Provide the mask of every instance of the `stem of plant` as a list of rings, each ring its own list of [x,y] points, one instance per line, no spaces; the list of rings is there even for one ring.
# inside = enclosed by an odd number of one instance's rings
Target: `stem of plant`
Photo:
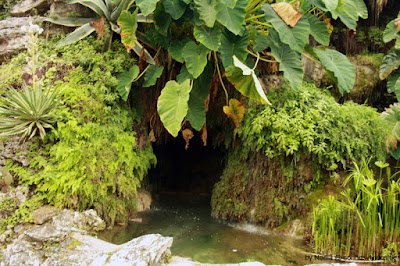
[[[226,103],[226,105],[229,105],[229,97],[225,86],[223,81],[221,73],[219,67],[218,58],[216,53],[214,50],[213,54],[214,54],[215,63],[219,79],[222,87],[225,93]]]

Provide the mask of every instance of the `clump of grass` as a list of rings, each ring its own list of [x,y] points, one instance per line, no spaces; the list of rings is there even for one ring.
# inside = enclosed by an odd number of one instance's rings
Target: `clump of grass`
[[[400,189],[400,180],[396,180],[397,173],[392,175],[388,163],[378,162],[374,163],[378,168],[379,174],[377,178],[373,170],[369,166],[369,162],[365,162],[360,166],[355,164],[349,175],[346,178],[344,182],[345,190],[341,193],[339,197],[330,196],[320,202],[318,206],[313,209],[312,218],[312,231],[314,248],[316,252],[327,254],[335,254],[343,256],[360,256],[365,258],[376,259],[386,257],[388,252],[392,254],[397,253],[398,245],[397,243],[400,239],[400,203],[399,199]],[[383,177],[385,172],[386,178]]]

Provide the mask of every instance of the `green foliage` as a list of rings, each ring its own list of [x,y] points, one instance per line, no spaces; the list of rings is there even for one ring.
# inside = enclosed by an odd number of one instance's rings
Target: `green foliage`
[[[388,133],[388,126],[374,109],[364,106],[360,106],[350,102],[343,105],[337,104],[332,97],[325,94],[312,85],[304,85],[298,89],[289,90],[285,88],[274,93],[271,101],[274,107],[267,106],[250,109],[244,120],[244,124],[238,131],[239,136],[244,142],[244,151],[260,151],[270,158],[276,157],[283,153],[287,156],[296,154],[297,156],[310,155],[326,169],[335,170],[341,163],[344,167],[353,160],[360,160],[372,157],[382,160],[386,157],[385,146],[385,139]]]
[[[57,117],[54,113],[59,104],[57,97],[59,93],[55,91],[51,92],[48,88],[45,92],[37,83],[35,88],[30,89],[25,86],[22,92],[11,88],[1,100],[0,111],[0,134],[5,136],[20,135],[22,139],[30,139],[38,133],[43,140],[46,134],[45,129],[48,128],[53,129],[53,126],[57,120]]]
[[[113,47],[106,53],[101,53],[102,43],[88,38],[76,44],[63,48],[57,61],[59,66],[70,65],[69,71],[64,74],[64,81],[53,83],[54,89],[62,91],[60,95],[63,105],[56,113],[64,118],[57,125],[57,129],[46,137],[47,141],[44,146],[31,146],[31,162],[28,170],[16,164],[9,169],[19,177],[19,182],[34,187],[36,195],[46,199],[49,203],[58,207],[65,207],[81,210],[93,208],[110,224],[117,222],[125,222],[130,212],[135,210],[136,190],[151,164],[155,163],[155,157],[150,148],[144,143],[139,143],[132,129],[133,123],[133,114],[120,104],[117,88],[118,81],[116,75],[133,63],[123,52],[123,45],[117,45]]]
[[[390,169],[387,164],[380,162],[375,163],[379,170],[375,171],[369,167],[368,162],[363,162],[361,166],[355,164],[351,172],[346,178],[344,183],[345,189],[338,198],[331,196],[323,200],[313,210],[312,232],[315,251],[324,254],[330,253],[345,256],[352,255],[375,259],[390,253],[396,254],[398,249],[397,244],[399,240],[400,224],[398,213],[400,210],[400,205],[398,200],[399,188],[399,182],[395,177],[398,173],[391,175]],[[386,181],[383,176],[384,168],[386,172]],[[375,172],[381,172],[378,177]]]

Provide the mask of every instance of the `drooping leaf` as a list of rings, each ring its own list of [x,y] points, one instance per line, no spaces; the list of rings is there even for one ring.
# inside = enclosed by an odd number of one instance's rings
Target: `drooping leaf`
[[[217,14],[217,21],[227,28],[230,31],[236,35],[238,35],[241,31],[244,24],[244,19],[246,14],[245,9],[247,4],[247,0],[238,0],[234,8],[231,8],[219,1],[216,6]]]
[[[260,95],[257,91],[256,84],[254,83],[254,79],[252,75],[243,75],[243,71],[239,68],[233,65],[231,65],[225,69],[225,72],[226,76],[230,83],[232,83],[239,92],[243,95],[253,100],[260,102],[264,104],[268,104],[267,103]]]
[[[44,18],[44,21],[46,21],[59,25],[70,27],[78,27],[88,23],[94,20],[96,20],[96,18],[78,18],[73,17],[69,18]]]
[[[331,11],[332,16],[335,20],[339,17],[342,22],[349,28],[355,30],[356,28],[359,17],[366,18],[367,16],[367,9],[363,0],[356,0],[352,1],[346,0],[339,0],[339,3],[336,9]]]
[[[322,21],[317,18],[317,17],[310,14],[306,14],[305,16],[306,16],[309,22],[310,26],[310,33],[314,38],[317,42],[325,46],[329,46],[330,38],[326,24]]]
[[[95,28],[94,28],[88,23],[76,29],[66,37],[58,43],[57,43],[56,47],[60,47],[68,45],[76,42],[86,37],[95,31]]]
[[[159,114],[161,120],[164,126],[170,134],[174,137],[176,137],[181,128],[181,124],[187,113],[188,109],[188,104],[189,96],[191,88],[191,80],[187,80],[180,84],[175,81],[169,81],[162,90],[157,103],[157,110]]]
[[[398,36],[398,32],[395,25],[395,20],[392,20],[387,24],[383,34],[383,41],[386,43],[390,42]]]
[[[207,48],[202,45],[198,45],[194,42],[193,41],[189,41],[185,46],[182,51],[182,55],[186,64],[187,69],[189,72],[195,79],[200,76],[200,75],[203,71],[207,63],[207,55],[208,51]]]
[[[223,106],[223,110],[226,115],[233,120],[234,124],[235,124],[236,128],[240,128],[240,124],[243,119],[246,109],[243,103],[242,103],[236,99],[233,99],[233,98],[229,100],[229,106]]]
[[[150,65],[145,74],[144,78],[144,82],[143,87],[148,87],[152,86],[156,84],[157,80],[161,75],[163,72],[164,68],[165,67],[154,64],[156,65]]]
[[[137,39],[136,35],[137,25],[137,14],[138,10],[137,10],[131,14],[129,11],[125,10],[123,12],[122,10],[120,17],[119,17],[117,22],[118,24],[121,28],[121,41],[127,50],[128,53],[134,46]]]
[[[380,67],[380,71],[379,75],[382,80],[387,78],[390,74],[400,66],[400,50],[398,49],[393,49],[384,57],[382,63]]]
[[[189,120],[191,125],[195,130],[200,131],[205,123],[206,121],[206,107],[205,102],[209,94],[210,90],[210,85],[212,80],[213,72],[213,68],[210,62],[206,67],[203,72],[198,78],[193,81],[193,85],[192,89],[190,93],[189,103],[189,109],[187,114],[186,119]]]
[[[143,14],[143,15],[147,16],[151,14],[156,8],[157,3],[161,0],[135,0],[136,4],[140,9]]]
[[[367,19],[368,17],[368,10],[366,5],[364,1],[362,0],[354,0],[354,1],[356,5],[357,13],[360,18]]]
[[[197,11],[199,14],[199,18],[204,22],[206,26],[212,28],[214,25],[217,18],[217,14],[216,5],[217,1],[215,0],[194,0],[195,7]]]
[[[253,79],[254,84],[257,92],[259,95],[263,100],[263,102],[267,102],[265,103],[271,104],[267,98],[265,94],[262,86],[254,71],[254,69],[250,69],[248,66],[243,63],[235,56],[233,56],[233,61],[235,66],[238,67],[242,70],[242,74],[246,76],[251,75]]]
[[[314,52],[318,57],[322,65],[329,71],[333,74],[336,80],[339,91],[342,95],[345,92],[350,92],[353,88],[355,83],[356,73],[356,69],[354,65],[350,62],[346,56],[339,52],[335,50],[329,49],[322,49],[314,48]]]
[[[283,72],[284,76],[289,82],[293,88],[297,88],[301,86],[303,78],[303,70],[301,58],[301,54],[290,48],[289,45],[285,44],[280,41],[278,33],[274,30],[271,29],[269,33],[269,46],[271,49],[271,53],[277,62],[279,62],[279,70]]]
[[[166,12],[169,13],[174,20],[178,20],[184,13],[186,9],[186,5],[183,1],[179,0],[167,0],[163,1],[163,4]]]
[[[333,11],[337,9],[335,8],[337,8],[339,4],[339,0],[322,0],[322,1],[327,9],[329,11]]]
[[[132,83],[138,76],[140,71],[138,66],[137,65],[133,65],[129,70],[118,75],[117,80],[118,78],[118,83],[117,87],[119,94],[124,101],[126,101],[127,100],[131,89]]]
[[[198,26],[196,24],[193,30],[193,34],[196,40],[212,51],[217,51],[221,44],[221,40],[222,32],[220,28],[220,27],[207,28],[203,26]]]
[[[395,94],[398,101],[400,102],[400,72],[398,71],[394,71],[387,79],[387,89],[389,93],[393,93]]]
[[[283,20],[279,17],[269,4],[263,4],[262,8],[265,14],[267,21],[273,25],[275,30],[277,31],[282,42],[289,45],[293,50],[300,52],[302,51],[304,47],[308,42],[310,31],[310,26],[307,18],[303,17],[299,20],[294,28],[292,28],[285,24]]]
[[[289,3],[283,2],[272,4],[271,5],[271,6],[281,19],[288,25],[292,27],[294,27],[303,14],[299,12]]]
[[[247,33],[246,33],[241,36],[232,34],[232,33],[226,30],[223,33],[221,40],[221,44],[218,51],[220,52],[221,57],[224,67],[227,67],[233,65],[233,54],[241,61],[245,61],[247,56],[247,47],[249,44],[249,37]]]

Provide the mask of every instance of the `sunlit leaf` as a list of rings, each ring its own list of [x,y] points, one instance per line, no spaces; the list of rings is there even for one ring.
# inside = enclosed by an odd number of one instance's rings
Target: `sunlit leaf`
[[[137,41],[136,33],[137,27],[137,14],[138,10],[131,14],[128,10],[123,10],[118,20],[118,24],[121,28],[121,41],[127,50],[128,52],[135,46],[135,42]]]
[[[139,74],[139,68],[137,65],[133,65],[129,70],[118,75],[117,80],[118,78],[118,83],[117,87],[119,94],[124,101],[126,101],[127,100],[131,89],[132,83],[138,76]]]
[[[164,126],[170,134],[174,137],[176,137],[180,131],[182,122],[186,115],[188,110],[188,104],[189,96],[191,88],[191,80],[187,80],[180,84],[175,81],[169,81],[162,90],[157,103],[157,110],[159,114],[161,120]]]
[[[234,124],[235,124],[236,128],[240,127],[240,124],[243,119],[246,109],[243,103],[242,103],[236,99],[230,99],[229,102],[229,106],[223,106],[223,110],[226,115],[233,120]]]
[[[329,71],[333,74],[336,80],[339,91],[342,95],[345,92],[349,92],[353,89],[355,82],[356,74],[356,70],[355,66],[351,63],[345,55],[337,51],[330,49],[322,49],[314,48],[314,51],[317,55],[322,65]]]
[[[164,68],[163,66],[155,65],[150,65],[145,74],[144,78],[144,82],[143,87],[148,87],[152,86],[156,84],[158,78],[162,75]]]
[[[198,45],[194,42],[190,40],[185,46],[182,51],[182,55],[186,64],[186,66],[189,72],[195,79],[200,76],[200,75],[203,71],[207,63],[207,55],[208,51],[207,48],[202,45]]]
[[[387,43],[391,41],[397,37],[397,35],[398,31],[396,30],[395,21],[394,19],[387,24],[385,29],[383,33],[383,40],[386,44]]]

